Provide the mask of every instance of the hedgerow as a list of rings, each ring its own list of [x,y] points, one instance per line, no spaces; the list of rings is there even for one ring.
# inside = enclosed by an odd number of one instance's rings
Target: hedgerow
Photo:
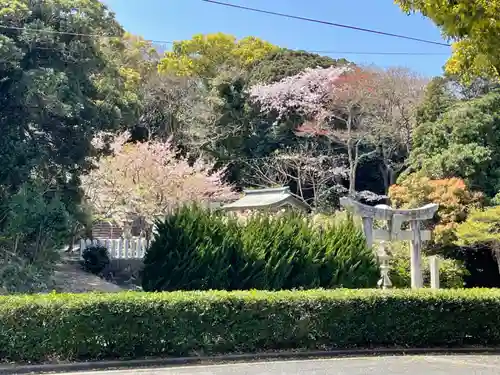
[[[186,356],[296,349],[327,349],[389,347],[427,347],[490,346],[500,345],[500,291],[479,289],[430,291],[392,290],[388,291],[339,289],[330,291],[320,290],[267,292],[259,291],[225,292],[220,291],[155,293],[137,293],[61,295],[56,294],[0,297],[0,358],[5,361],[97,360],[107,358],[131,359],[152,356]]]

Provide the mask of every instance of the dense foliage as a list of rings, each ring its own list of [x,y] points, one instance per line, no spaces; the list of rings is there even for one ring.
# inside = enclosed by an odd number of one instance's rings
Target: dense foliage
[[[238,40],[232,35],[221,33],[215,33],[204,35],[200,34],[194,35],[192,39],[183,41],[175,42],[171,51],[166,53],[159,63],[159,67],[160,71],[188,76],[193,75],[206,78],[207,77],[215,76],[220,68],[231,66],[238,67],[246,67],[260,60],[270,52],[278,50],[280,48],[256,37],[248,37]]]
[[[43,2],[0,0],[0,159],[3,161],[0,172],[0,237],[3,239],[0,250],[3,265],[7,267],[7,289],[17,283],[20,291],[31,291],[45,286],[57,256],[57,251],[68,238],[75,220],[84,219],[80,205],[79,178],[91,168],[91,157],[97,155],[91,141],[99,131],[115,131],[127,121],[134,121],[138,98],[127,95],[126,82],[116,64],[113,64],[106,51],[116,51],[124,31],[114,17],[99,0],[85,1],[49,0]],[[109,45],[105,51],[101,41],[85,34],[99,34],[111,37]],[[15,283],[12,275],[25,275]],[[118,44],[112,46],[111,39],[116,39]],[[76,8],[79,16],[73,16]]]
[[[5,0],[1,2],[0,20],[2,25],[14,28],[2,28],[0,36],[2,42],[0,71],[2,76],[0,102],[2,113],[0,119],[2,128],[1,147],[3,166],[0,176],[0,182],[15,188],[27,180],[33,171],[43,174],[69,173],[75,176],[88,166],[85,159],[92,149],[90,142],[95,131],[114,128],[120,123],[122,110],[126,110],[125,102],[119,93],[123,83],[107,61],[97,42],[90,38],[54,33],[59,32],[113,35],[123,35],[123,30],[99,1],[80,1],[52,0],[41,3]],[[62,23],[61,14],[69,14],[77,6],[83,17],[66,17]],[[15,129],[8,124],[16,123]]]
[[[263,83],[267,84],[277,82],[287,77],[296,75],[309,68],[328,68],[328,67],[345,65],[349,64],[347,60],[343,59],[336,60],[329,57],[302,51],[298,51],[281,49],[267,54],[266,56],[254,63],[250,70],[248,81],[252,84]]]
[[[84,269],[88,271],[97,275],[101,274],[110,263],[110,259],[108,249],[103,246],[92,246],[85,249],[82,254],[83,261],[83,265]]]
[[[482,205],[482,194],[478,192],[473,192],[469,190],[463,180],[456,178],[437,180],[433,180],[426,177],[420,177],[416,175],[410,175],[399,184],[391,186],[389,196],[393,205],[399,208],[418,208],[430,203],[434,203],[439,205],[438,211],[434,218],[432,223],[428,223],[434,231],[434,241],[439,244],[448,244],[456,240],[456,226],[466,220],[469,211]]]
[[[399,290],[383,292],[378,290],[294,291],[270,292],[258,291],[236,292],[213,291],[205,292],[135,293],[0,297],[0,334],[1,360],[33,362],[71,360],[129,359],[133,358],[205,355],[297,349],[313,350],[386,347],[423,347],[427,348],[493,346],[500,345],[500,292],[492,290],[477,289],[473,290],[423,291],[418,292]]]
[[[462,75],[466,79],[472,79],[478,76],[491,76],[500,79],[500,53],[498,36],[500,32],[500,2],[496,0],[457,0],[451,1],[429,0],[394,0],[406,12],[417,11],[428,17],[438,25],[445,36],[455,41],[453,45],[454,53],[447,63],[446,69],[449,73]]]
[[[495,206],[493,207],[489,207],[483,210],[475,210],[471,212],[466,221],[461,224],[457,229],[457,241],[462,244],[474,246],[488,244],[496,251],[500,251],[500,231],[498,225],[500,217],[500,206]],[[500,253],[494,255],[498,256]],[[500,264],[500,258],[498,263]]]
[[[320,213],[336,211],[340,196],[350,195],[369,204],[386,203],[388,194],[396,206],[408,207],[433,202],[442,206],[431,228],[435,228],[435,241],[424,250],[465,261],[473,279],[481,280],[481,270],[490,269],[486,252],[467,252],[480,245],[465,243],[456,229],[473,209],[500,203],[500,145],[497,134],[500,123],[499,60],[497,1],[463,0],[451,3],[433,0],[397,0],[404,11],[418,11],[436,22],[446,36],[456,39],[454,55],[447,64],[447,74],[430,80],[407,69],[368,67],[304,51],[292,51],[253,36],[240,38],[224,33],[201,34],[175,42],[165,54],[144,38],[126,32],[106,5],[97,0],[50,0],[44,1],[0,0],[0,159],[3,163],[0,173],[0,271],[0,287],[9,291],[35,291],[48,288],[59,251],[91,228],[93,222],[103,218],[122,224],[140,216],[149,227],[154,218],[185,202],[232,199],[234,190],[285,185]],[[500,274],[484,276],[484,286]],[[267,280],[268,285],[290,285]],[[481,246],[491,246],[492,241],[481,241]]]
[[[410,158],[410,164],[413,169],[421,171],[427,176],[437,179],[443,178],[458,177],[465,179],[474,190],[479,190],[492,197],[497,193],[500,187],[500,177],[499,173],[500,163],[500,143],[496,131],[500,124],[500,92],[493,92],[479,98],[460,102],[451,107],[439,116],[436,121],[427,122],[419,125],[413,136],[413,149]]]
[[[408,243],[393,246],[391,253],[390,267],[390,279],[394,288],[409,288],[411,285],[410,258],[410,251]],[[463,262],[452,259],[439,259],[440,281],[440,288],[463,288],[465,284],[465,278],[470,275]],[[430,275],[429,256],[424,254],[422,257],[422,266],[423,282],[425,286],[430,286]]]
[[[266,290],[326,288],[344,287],[359,288],[374,287],[379,277],[378,268],[373,251],[367,248],[362,232],[352,221],[345,220],[322,229],[316,226],[304,216],[292,213],[274,216],[262,215],[250,216],[243,225],[236,220],[196,207],[182,207],[157,224],[157,234],[146,253],[142,278],[143,288],[148,291],[197,290],[237,290],[260,289]]]

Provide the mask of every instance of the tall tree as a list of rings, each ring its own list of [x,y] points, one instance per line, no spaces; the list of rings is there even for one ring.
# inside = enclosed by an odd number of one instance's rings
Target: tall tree
[[[425,88],[424,97],[418,108],[416,116],[417,124],[422,124],[426,122],[432,122],[437,120],[451,105],[457,101],[457,98],[451,89],[449,80],[444,77],[434,77]]]
[[[171,51],[166,53],[160,63],[159,68],[161,72],[171,73],[183,76],[197,76],[205,78],[210,78],[216,76],[220,68],[224,66],[233,67],[245,67],[249,66],[265,56],[270,52],[280,48],[257,37],[248,37],[238,40],[235,36],[222,33],[216,33],[214,34],[200,34],[194,35],[192,39],[175,42]]]
[[[50,0],[41,2],[24,0],[16,1],[0,0],[0,24],[5,27],[0,30],[0,129],[0,157],[4,165],[0,172],[0,185],[14,191],[34,174],[41,178],[45,178],[59,186],[77,185],[79,176],[90,167],[89,157],[95,153],[90,141],[98,131],[118,128],[122,123],[125,114],[134,112],[135,102],[122,94],[125,82],[114,65],[110,63],[102,48],[101,40],[90,35],[121,36],[124,32],[111,13],[99,0]]]
[[[500,41],[498,37],[500,33],[500,0],[456,0],[452,1],[432,0],[394,0],[405,12],[419,12],[433,21],[441,28],[444,36],[454,40],[453,49],[453,55],[448,61],[446,65],[447,72],[461,76],[466,80],[471,80],[476,77],[490,76],[500,80]]]
[[[482,191],[489,197],[493,197],[500,189],[500,145],[497,130],[500,125],[500,93],[492,92],[484,96],[468,101],[461,101],[454,105],[434,122],[427,122],[418,126],[413,136],[414,147],[409,160],[410,167],[409,172],[418,172],[435,179],[458,177],[465,179],[472,189]]]
[[[371,116],[374,112],[373,101],[376,81],[373,72],[355,67],[333,67],[327,68],[307,69],[299,74],[269,85],[256,85],[251,90],[251,95],[256,102],[260,104],[263,111],[275,113],[279,122],[291,117],[298,117],[298,135],[313,135],[326,137],[332,142],[346,151],[349,168],[349,194],[355,195],[356,189],[356,174],[360,163],[376,153],[370,143],[373,133],[373,122]]]
[[[380,161],[379,166],[384,183],[385,193],[387,193],[390,186],[394,184],[399,174],[406,166],[406,162],[412,147],[412,135],[417,122],[417,109],[422,101],[426,82],[424,78],[405,68],[374,69],[373,93],[372,98],[373,102],[371,115],[375,125],[373,129],[373,143],[378,148]]]
[[[119,55],[123,31],[111,12],[99,0],[52,0],[40,1],[18,0],[0,0],[0,125],[0,158],[3,164],[0,170],[0,249],[1,253],[0,277],[16,274],[22,290],[36,290],[49,279],[62,244],[69,236],[76,217],[82,218],[80,178],[91,166],[91,160],[99,152],[90,143],[97,132],[126,127],[135,121],[138,105],[138,97],[134,95],[128,79],[114,57]]]

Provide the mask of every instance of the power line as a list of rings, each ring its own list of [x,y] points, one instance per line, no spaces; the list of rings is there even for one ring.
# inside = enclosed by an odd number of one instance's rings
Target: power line
[[[447,56],[448,53],[411,52],[404,51],[400,52],[383,51],[379,52],[373,51],[345,51],[323,50],[309,50],[297,49],[295,50],[327,55],[329,54],[348,55],[386,55],[419,56]],[[0,25],[0,29],[44,33],[58,35],[63,35],[87,37],[91,37],[103,39],[108,38],[121,38],[121,36],[116,36],[96,34],[79,33],[58,31],[54,30],[34,29],[29,28]],[[145,39],[146,42],[150,42],[159,45],[173,45],[175,41]]]
[[[205,2],[249,11],[271,15],[287,18],[322,24],[336,27],[349,29],[359,31],[392,37],[420,42],[430,44],[450,47],[451,45],[447,43],[432,41],[424,39],[412,37],[404,35],[385,32],[382,31],[364,28],[321,20],[298,16],[249,7],[234,4],[213,0],[200,0]]]
[[[357,52],[353,51],[334,51],[312,50],[307,50],[306,52],[321,54],[327,55],[330,54],[356,55],[387,55],[396,56],[400,55],[405,56],[448,56],[450,53],[440,53],[418,52],[368,52],[370,51],[365,52],[361,51]]]
[[[0,25],[0,29],[11,30],[23,31],[44,33],[56,35],[80,36],[83,37],[92,37],[102,39],[110,38],[108,39],[118,38],[122,38],[122,36],[112,35],[93,34],[85,33],[66,32],[53,30],[37,29],[22,27],[17,27],[4,25]],[[145,41],[157,44],[173,44],[173,41],[159,40],[145,40]]]

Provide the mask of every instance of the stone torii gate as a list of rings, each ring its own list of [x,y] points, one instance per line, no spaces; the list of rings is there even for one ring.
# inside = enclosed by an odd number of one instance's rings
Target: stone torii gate
[[[374,239],[384,241],[410,241],[411,249],[411,288],[421,288],[423,284],[421,266],[421,250],[423,241],[429,241],[431,238],[431,232],[427,230],[421,230],[420,225],[420,221],[432,219],[438,209],[438,204],[429,204],[417,209],[394,209],[386,205],[369,206],[356,201],[350,198],[345,197],[340,199],[340,203],[344,208],[349,209],[362,218],[364,232],[368,246],[372,248]],[[386,229],[373,229],[373,219],[386,221],[387,225]],[[402,230],[401,225],[406,222],[410,222],[410,230]]]

